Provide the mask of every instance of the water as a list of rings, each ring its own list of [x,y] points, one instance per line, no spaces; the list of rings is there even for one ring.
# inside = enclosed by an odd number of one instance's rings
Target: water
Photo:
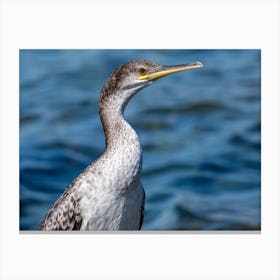
[[[260,215],[261,210],[260,203],[261,194],[260,177],[260,97],[260,50],[59,50],[20,50],[20,230],[36,230],[50,207],[63,192],[65,188],[87,165],[101,154],[104,148],[104,136],[99,120],[97,103],[100,91],[106,79],[117,66],[130,60],[141,58],[150,59],[164,65],[179,64],[200,61],[204,64],[204,68],[171,75],[157,82],[134,97],[127,106],[125,117],[138,133],[143,149],[143,171],[142,180],[146,193],[145,216],[143,226],[143,230],[259,230],[261,226]]]

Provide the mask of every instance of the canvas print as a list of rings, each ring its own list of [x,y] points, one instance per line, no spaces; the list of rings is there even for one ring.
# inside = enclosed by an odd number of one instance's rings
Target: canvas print
[[[171,50],[162,49],[128,50],[43,50],[23,49],[19,51],[20,145],[20,205],[19,230],[26,231],[51,232],[55,231],[96,232],[118,231],[155,232],[222,231],[261,230],[261,50],[256,49],[194,50],[183,49]]]

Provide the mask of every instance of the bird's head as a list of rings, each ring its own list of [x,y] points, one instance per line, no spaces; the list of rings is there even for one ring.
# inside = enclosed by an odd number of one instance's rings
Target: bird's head
[[[119,66],[112,74],[104,85],[100,99],[100,103],[104,103],[106,99],[117,103],[119,102],[123,104],[122,109],[126,105],[130,98],[142,89],[150,85],[155,81],[161,78],[171,74],[188,70],[200,68],[203,66],[202,63],[198,62],[187,64],[171,66],[162,66],[153,62],[149,60],[135,60],[125,64]]]

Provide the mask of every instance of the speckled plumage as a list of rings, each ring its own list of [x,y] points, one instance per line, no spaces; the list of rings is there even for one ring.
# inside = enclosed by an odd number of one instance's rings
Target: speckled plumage
[[[142,164],[142,150],[137,135],[128,123],[124,120],[123,115],[124,108],[131,97],[139,90],[148,85],[142,82],[136,87],[130,85],[133,80],[138,76],[137,70],[142,64],[152,69],[159,69],[160,66],[150,61],[142,60],[138,60],[122,65],[116,69],[106,82],[102,90],[99,101],[99,106],[100,116],[106,138],[106,148],[101,157],[88,166],[68,187],[62,195],[48,212],[40,227],[41,230],[140,230],[143,220],[145,194],[141,184],[140,179]]]
[[[164,67],[147,60],[135,60],[117,68],[107,80],[102,90],[99,101],[99,112],[106,140],[106,147],[104,153],[84,170],[69,186],[48,212],[40,226],[40,230],[140,230],[142,225],[144,212],[145,193],[140,181],[142,165],[142,150],[136,133],[130,125],[124,120],[123,115],[125,107],[129,101],[137,92],[151,84],[156,80],[170,74],[191,69],[203,67],[200,62],[177,66]]]

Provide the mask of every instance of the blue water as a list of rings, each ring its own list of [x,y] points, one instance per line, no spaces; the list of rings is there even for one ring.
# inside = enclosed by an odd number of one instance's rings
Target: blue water
[[[145,216],[143,226],[143,230],[259,230],[261,226],[260,142],[261,54],[259,50],[63,50],[20,50],[20,230],[36,230],[47,211],[68,185],[87,165],[101,154],[104,148],[104,137],[98,114],[98,97],[105,80],[117,66],[134,59],[143,58],[165,65],[180,64],[201,61],[205,68],[175,74],[160,80],[134,97],[127,106],[125,117],[138,133],[143,149],[143,167],[142,182],[146,192]]]

